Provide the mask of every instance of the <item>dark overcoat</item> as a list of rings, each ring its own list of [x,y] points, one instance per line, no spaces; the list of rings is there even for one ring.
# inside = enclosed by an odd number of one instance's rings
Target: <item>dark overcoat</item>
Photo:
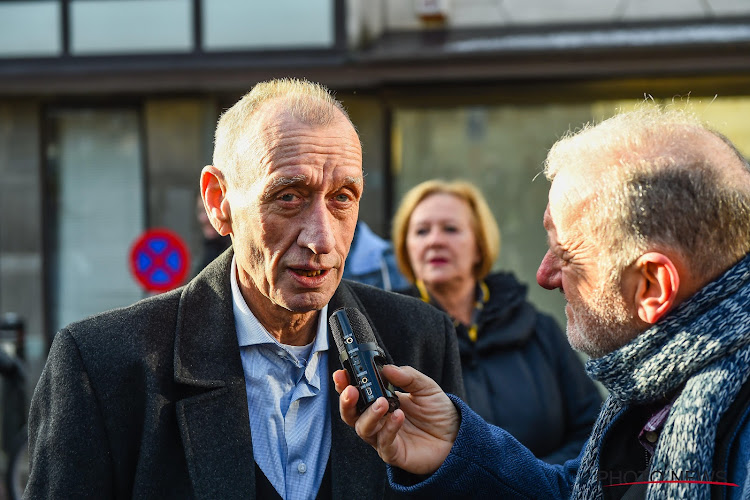
[[[231,248],[183,288],[142,300],[129,307],[113,310],[69,325],[56,335],[45,367],[33,397],[29,423],[30,434],[31,474],[26,494],[28,498],[165,498],[246,499],[255,497],[256,481],[245,385],[234,321],[230,282]],[[413,366],[439,382],[448,393],[463,394],[455,332],[448,317],[421,301],[343,280],[329,304],[330,313],[340,307],[356,307],[366,314],[390,363]],[[332,498],[382,498],[386,495],[386,468],[373,449],[357,437],[354,430],[345,425],[338,414],[338,398],[331,381],[329,398],[332,417],[331,484]],[[329,334],[329,372],[340,367],[334,343]]]

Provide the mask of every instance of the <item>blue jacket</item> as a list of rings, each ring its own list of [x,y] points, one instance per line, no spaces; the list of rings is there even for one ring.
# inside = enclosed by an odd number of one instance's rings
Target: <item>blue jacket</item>
[[[408,287],[409,283],[399,271],[391,243],[376,235],[363,221],[358,221],[352,245],[345,264],[343,278],[374,286],[389,291],[399,290]]]
[[[503,429],[487,424],[462,401],[451,394],[451,398],[461,414],[461,424],[457,438],[449,455],[439,469],[420,483],[410,484],[401,470],[389,466],[388,474],[391,487],[399,492],[410,494],[412,498],[486,498],[519,499],[566,499],[570,497],[582,454],[562,465],[551,465],[539,460]],[[745,500],[750,498],[750,413],[750,407],[746,406],[730,435],[727,468],[729,482],[735,483],[739,487],[720,487],[712,491],[712,498],[725,498],[729,500]]]

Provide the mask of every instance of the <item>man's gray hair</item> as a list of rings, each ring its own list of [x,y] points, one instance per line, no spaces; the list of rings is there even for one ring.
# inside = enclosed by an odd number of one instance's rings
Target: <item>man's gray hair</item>
[[[579,205],[578,217],[572,228],[581,237],[594,239],[608,255],[603,255],[613,278],[618,279],[624,269],[647,251],[669,249],[683,256],[697,276],[712,279],[750,252],[750,171],[744,158],[726,138],[708,129],[692,114],[685,110],[669,109],[653,104],[645,104],[635,111],[619,114],[595,126],[589,125],[561,140],[550,150],[545,165],[545,174],[550,181],[562,169],[570,168],[593,174],[595,186],[580,188],[588,194]],[[583,183],[587,177],[581,177],[577,180]]]
[[[294,118],[307,125],[327,126],[337,117],[339,112],[352,123],[343,106],[325,86],[305,80],[284,78],[258,83],[234,105],[223,113],[218,122],[215,133],[213,165],[222,170],[231,182],[238,181],[240,168],[247,166],[256,167],[252,163],[257,161],[261,152],[257,150],[256,138],[248,136],[249,123],[253,115],[264,103],[276,99],[283,100],[287,111]]]

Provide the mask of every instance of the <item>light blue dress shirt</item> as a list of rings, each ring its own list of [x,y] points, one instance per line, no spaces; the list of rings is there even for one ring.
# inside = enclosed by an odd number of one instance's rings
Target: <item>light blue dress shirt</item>
[[[283,345],[276,341],[260,323],[247,306],[238,286],[236,264],[233,258],[231,272],[231,283],[234,316],[245,379],[254,460],[283,499],[314,499],[321,484],[330,453],[331,441],[331,426],[328,393],[328,371],[327,304],[320,312],[317,333],[312,345],[300,347]]]

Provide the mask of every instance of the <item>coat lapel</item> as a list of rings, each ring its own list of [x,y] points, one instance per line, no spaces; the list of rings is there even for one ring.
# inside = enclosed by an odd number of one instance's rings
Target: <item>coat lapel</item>
[[[176,411],[189,472],[196,498],[253,498],[255,491],[254,464],[244,377],[236,334],[229,277],[233,252],[229,250],[209,266],[185,287],[181,297],[176,330],[174,353],[174,380],[184,391],[184,397],[176,402]]]
[[[338,401],[338,394],[335,390],[332,380],[333,371],[341,369],[336,346],[328,328],[329,344],[329,400],[331,409],[332,437],[330,460],[331,468],[332,493],[334,499],[360,499],[373,498],[382,499],[385,494],[385,465],[372,447],[359,438],[354,430],[344,423],[339,414]],[[329,315],[341,307],[351,307],[359,309],[368,317],[368,321],[373,324],[363,307],[346,283],[342,281],[329,304]],[[373,330],[379,345],[383,346],[382,340],[373,325]],[[392,362],[388,353],[386,357]]]
[[[196,498],[254,498],[256,486],[245,382],[236,335],[229,277],[233,253],[231,248],[210,265],[184,288],[181,298],[175,338],[174,359],[174,380],[183,387],[185,396],[176,403],[177,416],[189,472]],[[369,498],[383,498],[385,494],[385,465],[374,450],[357,436],[355,431],[341,420],[338,409],[338,396],[332,382],[332,372],[340,368],[337,351],[329,330],[329,397],[332,427],[332,438],[330,459],[332,495],[334,499]],[[353,307],[367,313],[347,284],[343,281],[329,304],[329,314],[341,307]],[[382,348],[383,341],[373,327],[376,339]],[[390,355],[386,352],[387,359],[392,362]],[[354,473],[357,480],[351,481]]]

